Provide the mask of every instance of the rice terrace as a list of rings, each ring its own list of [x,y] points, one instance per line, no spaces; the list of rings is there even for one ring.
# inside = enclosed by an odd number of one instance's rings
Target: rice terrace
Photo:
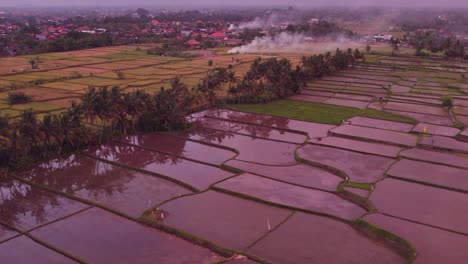
[[[366,43],[341,43],[313,42],[296,51],[283,51],[230,53],[230,46],[191,50],[184,56],[154,54],[161,44],[145,43],[0,58],[0,136],[2,165],[7,162],[0,178],[0,263],[324,263],[371,264],[375,263],[468,264],[468,60],[448,59],[438,56],[415,56],[413,47],[400,47],[397,56],[389,45],[380,43],[371,44],[366,52]],[[281,86],[296,84],[294,89]],[[300,74],[311,71],[312,77]],[[324,71],[318,65],[327,64]]]

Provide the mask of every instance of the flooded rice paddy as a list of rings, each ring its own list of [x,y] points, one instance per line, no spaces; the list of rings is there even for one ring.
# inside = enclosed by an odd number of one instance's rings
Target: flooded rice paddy
[[[0,181],[0,262],[5,263],[214,263],[246,264],[253,263],[416,263],[420,264],[445,263],[464,264],[468,258],[468,147],[467,136],[468,114],[466,97],[445,87],[438,79],[391,69],[383,64],[375,67],[358,68],[313,82],[303,93],[290,99],[364,109],[370,108],[414,118],[416,123],[406,123],[360,116],[355,116],[335,125],[308,122],[281,117],[223,109],[214,109],[196,113],[187,118],[193,124],[190,130],[168,133],[141,134],[120,138],[106,144],[34,165]],[[455,107],[451,113],[441,103],[440,95],[453,95]],[[448,70],[444,78],[464,89],[468,87]],[[392,93],[381,87],[393,84]]]

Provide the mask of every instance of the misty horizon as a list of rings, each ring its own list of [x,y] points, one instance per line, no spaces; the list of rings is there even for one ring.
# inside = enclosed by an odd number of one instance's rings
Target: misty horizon
[[[303,7],[327,7],[325,6],[337,7],[414,7],[422,8],[429,7],[444,7],[448,8],[459,7],[464,7],[468,8],[468,1],[464,0],[450,0],[442,2],[435,0],[424,0],[416,3],[402,0],[396,0],[391,2],[378,0],[357,0],[352,3],[344,0],[320,0],[311,2],[306,0],[294,0],[286,2],[279,0],[260,0],[255,2],[243,0],[236,1],[235,4],[231,3],[220,3],[219,1],[209,0],[194,1],[184,0],[165,1],[137,0],[133,1],[123,0],[116,0],[110,1],[106,0],[102,0],[98,3],[93,0],[71,0],[66,2],[59,0],[46,0],[42,1],[32,0],[8,0],[0,2],[0,7],[20,7],[24,8],[31,7],[46,7],[44,6],[57,7],[168,7],[185,9],[192,8],[205,8],[209,7],[214,8],[259,7],[284,7],[288,6]]]

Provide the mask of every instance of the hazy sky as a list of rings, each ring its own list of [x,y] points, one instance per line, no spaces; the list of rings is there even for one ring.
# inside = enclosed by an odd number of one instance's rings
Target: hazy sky
[[[318,5],[322,6],[327,5],[352,6],[368,5],[377,6],[383,5],[388,6],[423,6],[462,7],[468,7],[468,0],[394,0],[390,1],[386,0],[240,0],[230,1],[208,0],[0,0],[0,6],[105,6],[109,5],[142,6],[178,6],[188,8],[188,7],[214,5],[218,7],[226,5],[234,6],[263,6],[276,5],[311,6]]]

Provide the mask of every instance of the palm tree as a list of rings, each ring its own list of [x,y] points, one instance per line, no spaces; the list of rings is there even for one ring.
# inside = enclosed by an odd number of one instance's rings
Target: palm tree
[[[231,92],[233,85],[233,84],[237,84],[239,81],[239,77],[236,76],[235,72],[234,72],[231,70],[230,70],[227,75],[227,80],[229,84],[228,89],[228,95],[230,90]]]

